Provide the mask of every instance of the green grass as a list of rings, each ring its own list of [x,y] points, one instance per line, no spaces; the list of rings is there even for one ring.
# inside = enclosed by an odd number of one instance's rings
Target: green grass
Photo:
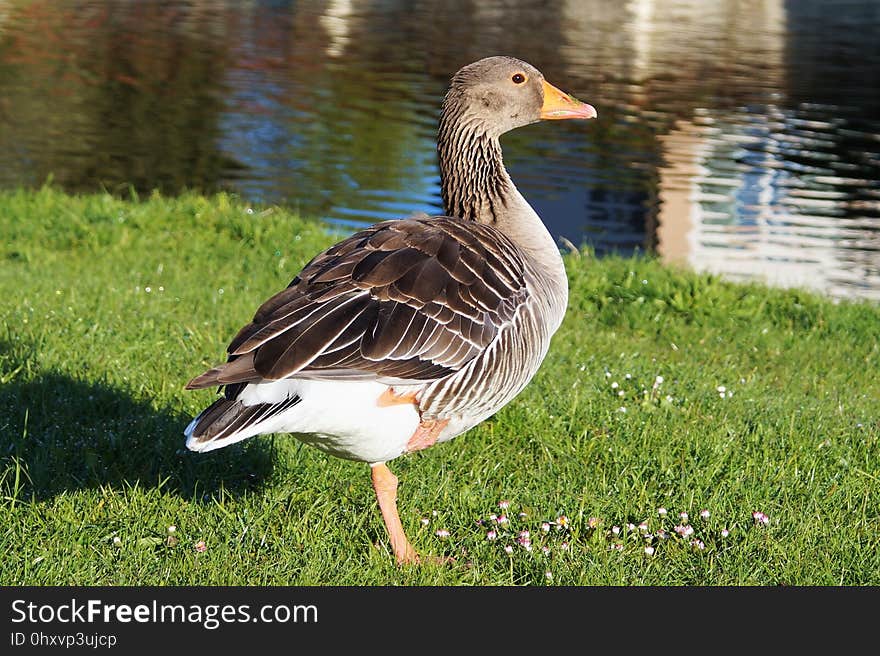
[[[674,270],[648,258],[567,257],[571,286],[570,309],[539,374],[517,399],[481,426],[447,443],[390,463],[400,480],[400,516],[417,550],[457,558],[452,565],[399,568],[393,564],[365,465],[333,459],[286,436],[265,436],[206,455],[186,452],[181,432],[191,417],[212,400],[212,391],[184,392],[185,381],[223,358],[226,343],[265,297],[286,285],[311,256],[335,239],[320,226],[277,208],[248,208],[230,196],[117,200],[108,195],[73,197],[47,190],[0,193],[0,529],[0,584],[214,585],[345,584],[880,585],[880,455],[880,310],[875,304],[836,303],[802,292],[726,283],[715,277]],[[501,499],[510,499],[509,522],[491,542],[477,520],[487,521]],[[644,538],[625,526],[643,521],[668,533],[647,557]],[[688,511],[695,534],[686,540],[673,532],[680,511]],[[541,524],[565,514],[570,527],[543,534]],[[514,543],[515,532],[531,530],[532,552]],[[751,512],[766,512],[771,523],[757,527]],[[168,542],[167,526],[176,525],[175,541]],[[451,534],[443,541],[433,533],[441,527]]]

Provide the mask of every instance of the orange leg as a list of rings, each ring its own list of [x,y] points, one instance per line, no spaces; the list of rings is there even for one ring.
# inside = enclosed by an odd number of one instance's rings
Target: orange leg
[[[398,479],[384,463],[373,465],[371,469],[372,483],[395,556],[398,564],[413,563],[419,562],[418,555],[407,539],[400,520],[397,508],[397,495]]]
[[[429,447],[435,444],[440,434],[447,424],[449,420],[422,420],[419,425],[407,443],[406,452],[418,451]],[[378,398],[376,402],[377,406],[384,407],[401,404],[414,404],[418,410],[418,396],[416,392],[400,395],[394,392],[393,387],[389,386]]]
[[[411,452],[421,450],[429,447],[435,444],[440,434],[449,422],[447,418],[442,420],[427,420],[420,423],[416,430],[407,443],[406,452]]]
[[[378,398],[376,402],[377,406],[381,407],[385,407],[393,405],[406,404],[417,404],[417,393],[413,392],[403,395],[399,395],[394,392],[392,387],[388,387]]]

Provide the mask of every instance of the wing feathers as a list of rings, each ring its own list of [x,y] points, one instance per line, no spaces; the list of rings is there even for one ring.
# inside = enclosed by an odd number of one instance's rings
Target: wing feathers
[[[192,380],[188,386],[203,387],[301,375],[311,378],[356,378],[430,380],[454,373],[487,348],[503,326],[510,322],[518,306],[529,299],[525,282],[526,264],[516,246],[503,234],[490,226],[444,217],[382,222],[352,236],[315,257],[287,287],[260,306],[251,323],[241,329],[229,345],[230,361]]]
[[[370,299],[365,295],[345,297],[330,307],[324,307],[317,318],[312,322],[298,324],[296,330],[289,330],[267,342],[254,355],[254,368],[266,379],[279,379],[304,368],[330,346],[369,307]]]
[[[398,280],[412,269],[424,261],[424,255],[417,249],[408,247],[393,251],[374,251],[369,253],[359,262],[354,266],[351,276],[353,281],[372,287],[379,287],[393,283]]]
[[[289,409],[301,401],[300,397],[293,395],[277,403],[266,403],[247,406],[237,399],[220,398],[198,416],[188,437],[188,442],[194,443],[189,447],[198,450],[210,450],[216,446],[209,443],[223,440],[271,418]]]

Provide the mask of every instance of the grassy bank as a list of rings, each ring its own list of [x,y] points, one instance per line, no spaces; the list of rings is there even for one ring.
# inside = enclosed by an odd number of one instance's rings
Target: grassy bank
[[[181,433],[190,418],[213,399],[212,391],[184,392],[185,381],[223,358],[226,343],[266,296],[283,287],[315,253],[335,240],[320,227],[276,208],[251,208],[228,197],[152,198],[130,203],[102,195],[77,197],[47,190],[0,194],[0,578],[0,584],[709,584],[880,584],[880,455],[880,309],[876,305],[830,302],[812,294],[725,283],[714,277],[676,271],[651,260],[567,256],[571,287],[570,311],[540,372],[523,394],[489,421],[455,440],[390,464],[401,480],[400,510],[404,525],[419,551],[456,556],[454,565],[399,569],[392,563],[365,465],[333,459],[286,436],[262,437],[206,455],[185,451]],[[528,529],[530,550],[516,539]]]

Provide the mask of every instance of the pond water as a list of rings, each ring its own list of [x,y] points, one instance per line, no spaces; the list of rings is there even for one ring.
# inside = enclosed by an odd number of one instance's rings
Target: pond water
[[[557,237],[593,246],[597,253],[646,251],[732,278],[760,278],[775,284],[811,287],[836,297],[880,298],[880,3],[872,0],[577,0],[552,2],[470,1],[163,1],[12,0],[0,3],[0,187],[39,186],[48,179],[70,191],[232,190],[248,200],[283,204],[347,228],[420,211],[441,211],[434,138],[439,105],[451,74],[460,66],[490,54],[512,54],[535,64],[551,82],[598,108],[599,121],[538,124],[504,136],[505,160],[514,180]]]

